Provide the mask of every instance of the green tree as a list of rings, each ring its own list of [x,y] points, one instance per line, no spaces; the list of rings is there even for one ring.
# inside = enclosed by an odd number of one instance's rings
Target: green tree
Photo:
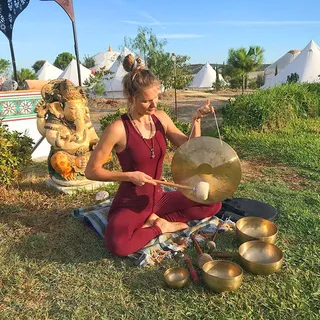
[[[10,62],[9,61],[4,59],[0,59],[0,77],[7,77],[9,73]]]
[[[90,55],[85,55],[84,57],[83,64],[86,68],[90,68],[89,69],[94,67],[95,66],[95,62],[94,58],[89,56]]]
[[[221,88],[221,81],[219,76],[220,72],[220,68],[218,64],[217,63],[213,69],[215,70],[216,74],[215,84],[214,82],[213,85],[213,86],[216,91],[219,91]]]
[[[191,83],[193,78],[187,63],[189,61],[190,57],[186,56],[178,55],[176,57],[176,74],[175,85],[171,85],[171,87],[175,87],[177,89],[183,89]],[[172,69],[169,69],[169,72],[172,76]]]
[[[174,68],[174,62],[171,54],[164,51],[164,47],[167,43],[166,39],[159,40],[155,34],[153,34],[152,29],[139,27],[137,36],[134,39],[125,37],[124,41],[126,47],[138,53],[144,61],[147,67],[158,77],[165,89],[175,86],[178,89],[183,88],[191,81],[192,77],[187,65],[189,57],[185,56],[176,55],[176,68]]]
[[[64,53],[60,53],[56,58],[53,64],[53,65],[62,70],[64,70],[73,59],[75,59],[75,58],[72,54],[67,52],[62,52]]]
[[[297,83],[299,80],[299,75],[296,73],[292,73],[288,76],[287,77],[287,81],[285,82],[290,83]]]
[[[242,79],[241,85],[242,91],[247,87],[248,73],[254,71],[262,64],[264,57],[263,52],[264,54],[264,49],[259,46],[250,46],[248,50],[242,47],[238,49],[232,49],[234,48],[229,49],[229,53],[227,63],[227,68],[229,76],[237,78],[241,77]]]
[[[276,64],[275,73],[275,77],[278,73],[278,66]]]
[[[32,66],[32,68],[36,74],[39,70],[40,70],[45,62],[45,60],[37,60]]]
[[[26,68],[23,68],[17,72],[18,79],[18,83],[19,89],[24,89],[25,87],[25,80],[35,80],[37,79],[37,75],[31,70]]]
[[[92,75],[88,76],[90,77],[84,81],[84,85],[86,86],[86,90],[87,94],[92,94],[97,96],[101,96],[105,95],[105,86],[103,82],[103,79],[107,77],[108,80],[108,76],[113,74],[113,72],[109,70],[108,69],[107,71],[105,67],[102,67]]]
[[[161,52],[162,53],[164,52],[163,48],[168,43],[166,39],[159,40],[155,34],[153,33],[151,28],[145,28],[138,26],[138,32],[137,36],[133,39],[129,37],[125,37],[124,42],[125,46],[134,51],[138,53],[144,61],[149,68],[149,61],[155,53]]]

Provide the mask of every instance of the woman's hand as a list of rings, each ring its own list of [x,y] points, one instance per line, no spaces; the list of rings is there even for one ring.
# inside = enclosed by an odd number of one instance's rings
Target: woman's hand
[[[138,171],[133,171],[135,172],[130,172],[130,181],[134,184],[138,186],[142,186],[146,184],[144,183],[149,183],[153,185],[157,185],[157,184],[153,179],[152,177],[142,172]]]
[[[197,109],[195,113],[192,116],[192,120],[195,121],[199,119],[200,118],[202,118],[208,114],[210,114],[214,113],[214,109],[211,105],[210,107],[210,101],[211,100],[207,99],[204,105]]]

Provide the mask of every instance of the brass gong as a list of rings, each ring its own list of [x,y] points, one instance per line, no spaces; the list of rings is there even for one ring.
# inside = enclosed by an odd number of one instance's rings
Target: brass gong
[[[207,200],[200,200],[196,198],[195,193],[193,190],[179,189],[185,196],[194,201],[205,204],[209,204],[221,201],[233,195],[239,185],[241,178],[241,165],[238,156],[231,146],[224,142],[212,137],[204,136],[190,139],[178,148],[173,156],[171,168],[174,182],[179,184],[196,187],[200,181],[204,181],[209,183],[209,192]]]

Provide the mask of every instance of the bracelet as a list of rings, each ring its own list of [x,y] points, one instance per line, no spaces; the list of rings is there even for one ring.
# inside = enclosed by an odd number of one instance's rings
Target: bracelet
[[[46,118],[43,116],[39,116],[37,113],[37,118]]]

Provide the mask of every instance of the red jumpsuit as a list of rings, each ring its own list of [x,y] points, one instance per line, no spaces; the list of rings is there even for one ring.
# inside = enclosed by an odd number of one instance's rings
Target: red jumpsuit
[[[159,227],[153,226],[145,228],[141,228],[150,214],[154,213],[163,218],[171,222],[186,222],[194,220],[199,220],[209,216],[215,215],[221,208],[221,202],[209,205],[200,204],[185,197],[180,191],[164,192],[160,185],[155,186],[147,183],[142,186],[137,186],[130,182],[121,182],[109,212],[108,223],[105,232],[105,244],[108,251],[112,254],[120,256],[126,256],[140,249],[150,241],[162,233]],[[140,171],[145,173],[156,179],[160,179],[162,171],[163,161],[166,151],[166,142],[164,129],[158,118],[154,114],[152,117],[156,128],[156,132],[153,138],[155,158],[151,158],[151,151],[136,130],[126,114],[121,116],[126,132],[127,145],[125,149],[117,154],[121,167],[124,172]],[[152,143],[152,139],[145,139],[151,148]]]

